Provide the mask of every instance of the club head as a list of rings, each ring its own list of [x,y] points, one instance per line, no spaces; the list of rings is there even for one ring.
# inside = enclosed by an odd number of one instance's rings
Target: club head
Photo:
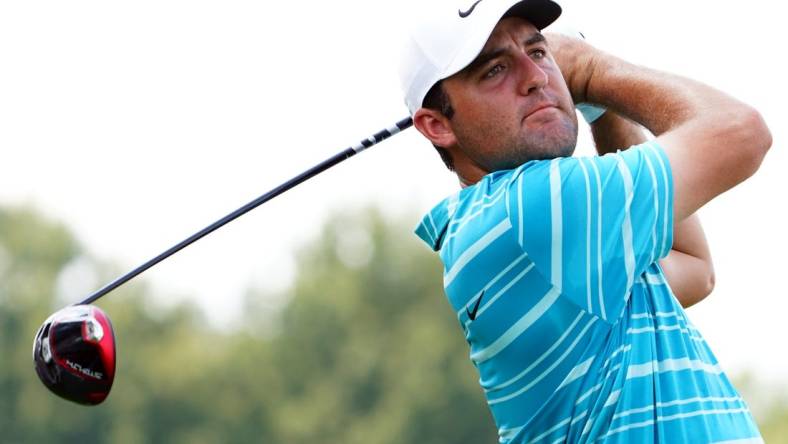
[[[90,305],[77,305],[64,308],[50,316],[39,329],[34,339],[33,356],[36,371],[43,384],[60,397],[83,405],[95,405],[104,401],[108,395],[114,380],[116,359],[114,333],[108,316],[100,308]]]

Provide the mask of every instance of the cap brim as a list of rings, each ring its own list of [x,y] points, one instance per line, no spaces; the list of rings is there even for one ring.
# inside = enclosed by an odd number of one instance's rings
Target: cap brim
[[[426,21],[413,28],[411,37],[401,70],[401,77],[407,106],[413,115],[421,106],[427,93],[436,83],[461,71],[478,57],[496,26],[505,17],[519,17],[527,21],[540,30],[554,22],[561,14],[562,10],[559,4],[551,0],[489,0],[485,1],[477,0],[465,15],[447,2],[433,5],[437,9],[430,12],[440,16],[440,20]],[[428,19],[432,14],[424,14]]]
[[[527,0],[520,2],[513,6],[504,14],[502,18],[511,17],[520,17],[527,20],[534,25],[537,29],[542,30],[556,20],[561,14],[562,10],[560,5],[550,0]]]
[[[519,17],[528,21],[540,30],[554,22],[560,16],[562,9],[558,4],[551,0],[523,0],[504,10],[491,10],[486,16],[481,18],[482,23],[478,28],[477,33],[469,39],[461,50],[443,73],[442,80],[459,72],[466,67],[479,55],[498,22],[505,18],[512,17]]]

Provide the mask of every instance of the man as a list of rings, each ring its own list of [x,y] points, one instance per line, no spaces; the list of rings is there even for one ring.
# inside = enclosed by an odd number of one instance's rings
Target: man
[[[480,0],[459,6],[431,1],[414,30],[403,63],[402,78],[406,100],[418,130],[434,145],[465,187],[430,211],[416,231],[444,260],[444,289],[463,329],[502,443],[549,442],[762,442],[754,420],[674,296],[671,286],[681,287],[687,306],[705,294],[711,279],[698,279],[694,267],[672,267],[669,286],[660,263],[671,251],[675,227],[679,250],[698,250],[698,224],[692,215],[705,203],[754,174],[771,144],[771,136],[759,114],[748,106],[701,83],[629,64],[575,39],[550,36],[550,44],[539,31],[557,18],[561,8],[550,0]],[[616,154],[590,158],[572,158],[578,128],[572,102],[600,104],[610,110],[604,118],[619,141],[628,139],[624,117],[647,127],[657,138]]]

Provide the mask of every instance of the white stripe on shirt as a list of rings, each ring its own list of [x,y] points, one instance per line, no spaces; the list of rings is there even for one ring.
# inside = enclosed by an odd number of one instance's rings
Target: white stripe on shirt
[[[538,320],[557,301],[560,294],[555,288],[551,288],[534,307],[533,307],[522,317],[516,322],[502,335],[489,346],[470,355],[471,360],[477,363],[483,362],[492,358],[509,345]]]
[[[604,300],[603,279],[602,243],[602,202],[601,175],[595,162],[590,162],[596,178],[597,192],[597,268],[598,290],[598,297],[600,305],[600,314],[603,320],[607,320]]]
[[[468,263],[493,242],[511,228],[511,224],[508,218],[504,218],[499,224],[495,226],[460,255],[451,268],[444,277],[444,287],[448,288],[449,286],[459,273]]]
[[[626,291],[628,292],[632,287],[634,281],[635,261],[633,243],[633,237],[631,215],[631,209],[633,198],[633,180],[628,166],[621,156],[617,156],[617,165],[620,172],[624,186],[625,195],[624,218],[622,229],[622,238],[624,250],[625,267],[627,279]]]
[[[577,161],[582,170],[585,182],[586,200],[586,273],[587,309],[589,313],[593,313],[592,306],[591,275],[591,197],[590,182],[588,172],[585,166],[582,157]]]

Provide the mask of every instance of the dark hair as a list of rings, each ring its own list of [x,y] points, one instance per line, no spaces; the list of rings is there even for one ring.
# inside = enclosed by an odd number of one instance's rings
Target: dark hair
[[[423,101],[423,107],[429,109],[438,111],[448,119],[452,118],[454,114],[454,111],[449,100],[449,98],[442,86],[442,81],[438,81],[429,90]],[[446,166],[450,171],[454,171],[454,167],[453,160],[449,152],[444,148],[434,144],[433,145]]]

